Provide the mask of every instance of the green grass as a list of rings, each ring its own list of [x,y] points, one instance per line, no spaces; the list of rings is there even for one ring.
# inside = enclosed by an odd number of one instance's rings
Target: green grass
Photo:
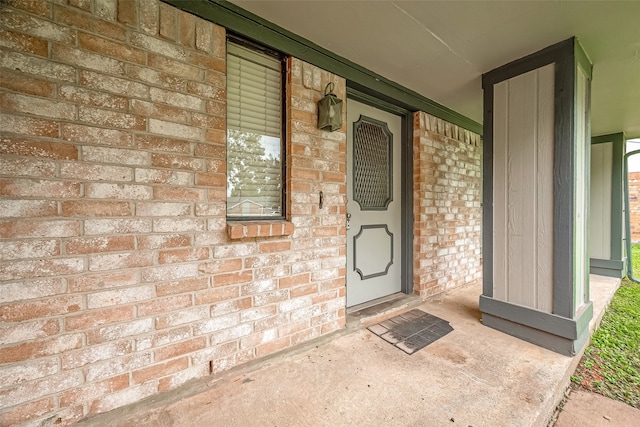
[[[640,409],[640,284],[632,282],[625,277],[608,308],[598,329],[593,335],[591,344],[587,349],[572,379],[573,384],[626,403]],[[633,245],[633,263],[635,275],[640,275],[640,245]]]
[[[633,245],[632,246],[632,267],[633,275],[636,280],[640,280],[640,244],[635,244]]]

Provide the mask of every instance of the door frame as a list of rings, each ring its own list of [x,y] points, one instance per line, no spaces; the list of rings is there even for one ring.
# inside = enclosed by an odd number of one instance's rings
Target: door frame
[[[413,177],[413,112],[403,107],[377,97],[367,92],[365,88],[357,88],[352,86],[347,81],[347,109],[349,100],[356,101],[379,109],[400,116],[401,120],[401,169],[400,173],[401,187],[401,255],[400,267],[401,271],[401,292],[409,295],[413,293],[413,244],[414,240],[413,227],[414,223]],[[352,129],[347,129],[347,132],[352,132]]]

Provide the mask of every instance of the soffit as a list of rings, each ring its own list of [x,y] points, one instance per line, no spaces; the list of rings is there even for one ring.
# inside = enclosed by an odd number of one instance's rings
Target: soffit
[[[483,73],[575,35],[594,64],[592,91],[592,134],[598,135],[623,131],[630,137],[640,137],[640,26],[637,21],[640,14],[640,1],[566,1],[517,1],[510,2],[464,1],[376,1],[260,0],[234,0],[233,3],[318,45],[466,116],[482,123],[482,98],[481,77]]]

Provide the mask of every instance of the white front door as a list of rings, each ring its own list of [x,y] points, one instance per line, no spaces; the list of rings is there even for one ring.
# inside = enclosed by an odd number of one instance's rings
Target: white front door
[[[348,100],[347,109],[347,275],[347,308],[401,291],[401,181],[400,177],[401,159],[401,117],[352,100]]]

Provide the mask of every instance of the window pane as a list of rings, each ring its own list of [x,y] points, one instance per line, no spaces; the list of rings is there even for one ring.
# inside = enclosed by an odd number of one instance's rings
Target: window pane
[[[283,215],[282,202],[282,146],[281,142],[282,98],[281,62],[277,59],[229,42],[227,65],[227,216],[232,217],[270,217]]]

